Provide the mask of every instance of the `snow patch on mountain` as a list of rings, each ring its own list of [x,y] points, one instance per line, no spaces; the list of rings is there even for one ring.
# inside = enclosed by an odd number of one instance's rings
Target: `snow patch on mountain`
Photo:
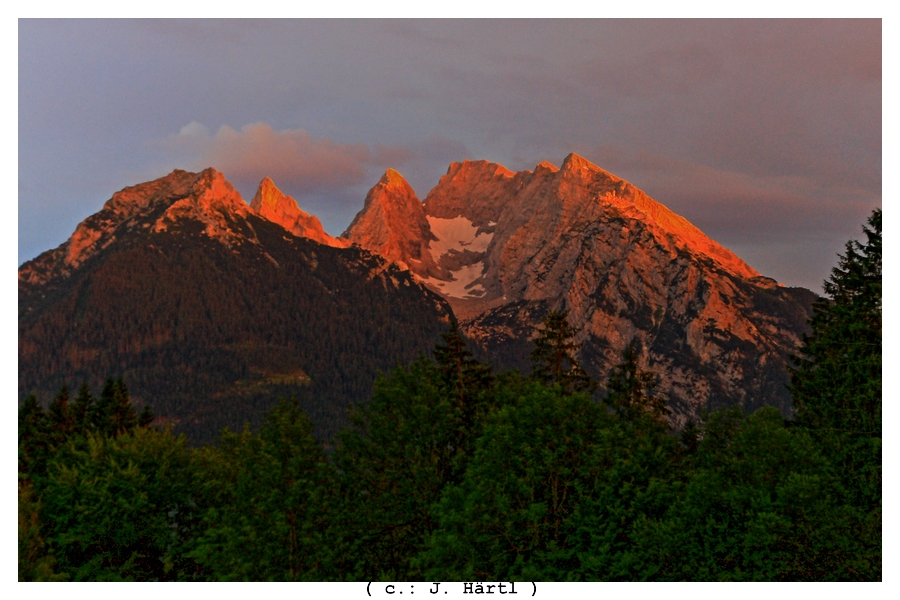
[[[457,298],[474,298],[481,297],[486,291],[480,283],[475,283],[482,276],[484,268],[484,261],[479,262],[461,267],[461,268],[451,272],[453,279],[449,281],[444,281],[434,278],[421,279],[424,283],[442,295]]]
[[[477,229],[469,219],[461,216],[449,219],[426,216],[430,227],[437,240],[430,243],[430,250],[435,261],[439,261],[441,257],[453,250],[460,252],[467,250],[484,253],[493,237],[493,233],[483,232],[479,234]]]

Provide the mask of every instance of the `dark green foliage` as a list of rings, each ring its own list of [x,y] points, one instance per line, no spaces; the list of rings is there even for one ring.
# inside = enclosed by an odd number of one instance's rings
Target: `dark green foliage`
[[[70,403],[68,386],[64,385],[49,406],[48,414],[50,425],[53,429],[59,431],[62,436],[65,437],[74,430],[75,420],[75,416]]]
[[[450,332],[442,334],[443,343],[437,345],[433,353],[440,376],[440,386],[443,396],[449,400],[457,435],[455,446],[467,456],[471,455],[472,445],[477,433],[472,429],[484,417],[486,393],[493,386],[494,378],[489,366],[474,359],[468,348],[456,322],[452,320]]]
[[[550,311],[542,322],[542,328],[538,330],[531,356],[532,362],[532,375],[536,380],[546,384],[558,384],[568,393],[583,391],[592,391],[594,386],[590,378],[581,367],[576,357],[579,347],[573,340],[578,331],[567,323],[567,311],[560,312]]]
[[[77,433],[82,433],[90,426],[89,415],[95,400],[92,395],[87,383],[83,383],[79,389],[78,395],[76,397],[70,408],[73,427],[73,431]]]
[[[791,387],[798,423],[808,428],[865,437],[881,438],[881,370],[882,306],[881,209],[874,211],[863,230],[866,237],[865,243],[850,241],[824,287],[827,297],[815,303],[811,334],[805,337],[795,367],[791,369]]]
[[[96,401],[84,384],[74,402],[70,402],[68,387],[63,386],[45,413],[33,395],[26,398],[19,409],[19,476],[20,580],[96,579],[161,578],[160,574],[130,573],[135,561],[93,556],[100,550],[87,548],[92,544],[81,539],[96,527],[96,520],[85,525],[90,507],[97,511],[103,502],[118,502],[118,492],[126,493],[124,487],[114,482],[107,498],[90,495],[95,492],[104,493],[97,487],[117,478],[110,471],[133,468],[115,459],[105,466],[98,463],[109,460],[109,453],[104,451],[84,454],[92,449],[107,447],[116,437],[145,434],[146,424],[138,425],[124,382],[109,380],[100,401]],[[108,551],[114,543],[105,537],[96,543]],[[79,533],[71,533],[69,524],[88,528]],[[83,491],[88,496],[81,505],[75,501]],[[134,494],[145,496],[147,490],[139,489]],[[143,477],[130,472],[123,477]],[[92,560],[93,567],[84,566]]]
[[[19,458],[18,465],[20,477],[27,474],[43,474],[46,469],[46,462],[53,447],[52,431],[49,420],[34,395],[29,395],[19,408],[18,419],[18,450]]]
[[[440,526],[429,539],[428,548],[416,559],[428,578],[467,580],[510,580],[534,576],[538,579],[547,579],[545,568],[569,548],[564,525],[593,483],[598,474],[592,463],[597,446],[608,447],[608,438],[603,426],[610,416],[583,394],[568,395],[559,387],[546,388],[531,382],[515,399],[492,416],[478,442],[477,450],[461,484],[447,489],[436,512]]]
[[[830,472],[827,459],[810,436],[801,430],[789,429],[775,409],[769,406],[746,418],[737,408],[712,414],[704,427],[702,438],[677,494],[673,494],[664,515],[656,519],[645,516],[637,539],[639,552],[646,553],[642,569],[636,577],[669,580],[762,580],[766,581],[880,580],[880,535],[871,529],[865,514],[842,501],[843,489]]]
[[[115,380],[108,378],[104,386],[100,398],[91,408],[88,414],[88,419],[93,429],[104,435],[113,436],[120,432],[124,432],[133,429],[137,424],[137,418],[134,407],[131,405],[128,392],[122,378]]]
[[[400,368],[376,382],[373,400],[350,416],[356,428],[342,433],[333,459],[341,474],[339,497],[343,500],[330,534],[330,544],[335,550],[339,576],[352,579],[403,578],[409,571],[409,560],[435,525],[430,510],[449,479],[460,470],[460,429],[451,398],[441,393],[441,377],[434,363],[420,359],[407,368]]]
[[[422,358],[377,380],[372,402],[354,410],[351,416],[354,428],[340,434],[333,462],[340,472],[340,496],[343,502],[333,523],[328,544],[335,551],[336,576],[350,579],[407,578],[416,572],[410,562],[436,525],[432,509],[448,483],[459,481],[471,456],[484,419],[496,402],[495,381],[488,367],[472,359],[454,323],[435,351],[436,363]]]
[[[55,561],[54,557],[48,554],[41,530],[41,525],[39,517],[40,503],[35,497],[32,484],[20,479],[18,486],[18,576],[19,581],[52,581],[65,580],[65,575],[54,572]]]
[[[41,519],[44,524],[45,540],[52,548],[58,571],[66,573],[71,580],[165,580],[179,577],[170,552],[179,535],[179,523],[190,510],[191,477],[188,472],[189,461],[185,440],[147,428],[138,428],[113,438],[89,432],[82,443],[69,442],[50,463],[47,479],[41,486]]]
[[[186,556],[197,562],[199,577],[216,581],[259,580],[289,581],[322,578],[317,570],[318,554],[323,546],[323,522],[321,516],[330,499],[324,492],[329,475],[323,451],[314,438],[311,424],[295,400],[282,401],[268,414],[258,436],[246,429],[240,434],[223,431],[217,445],[195,451],[196,473],[200,487],[196,494],[202,513],[198,527],[200,534],[185,547]]]
[[[882,246],[882,212],[878,209],[872,213],[864,230],[865,242],[849,241],[824,288],[827,296],[815,304],[811,335],[805,337],[791,374],[791,389],[796,409],[795,425],[806,431],[820,444],[841,484],[842,500],[861,514],[860,541],[877,548],[880,562],[880,538],[882,503]],[[868,552],[869,566],[875,560]]]

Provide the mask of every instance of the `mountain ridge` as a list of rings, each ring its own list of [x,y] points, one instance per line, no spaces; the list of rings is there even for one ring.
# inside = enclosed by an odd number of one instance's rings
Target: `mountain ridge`
[[[763,276],[684,219],[627,182],[571,152],[558,168],[545,160],[530,170],[515,172],[487,160],[454,162],[422,201],[398,171],[389,168],[367,194],[362,208],[339,239],[326,234],[315,216],[307,214],[268,177],[263,179],[249,207],[222,174],[210,168],[196,174],[177,170],[161,178],[116,192],[100,211],[81,222],[70,239],[19,268],[20,359],[35,343],[22,338],[22,323],[71,292],[69,277],[127,241],[151,240],[153,235],[178,234],[179,243],[215,242],[216,263],[227,264],[231,255],[254,257],[237,270],[249,272],[264,263],[269,277],[284,267],[318,270],[320,246],[338,253],[330,264],[343,274],[347,268],[387,289],[421,289],[410,302],[428,304],[426,288],[450,305],[427,318],[458,318],[463,332],[497,368],[529,370],[530,342],[540,321],[551,310],[568,310],[586,370],[601,382],[629,344],[637,346],[641,367],[657,374],[673,409],[673,425],[684,424],[704,409],[733,403],[751,407],[771,403],[790,415],[790,400],[785,390],[787,357],[800,343],[814,294],[805,289],[784,287]],[[150,243],[139,254],[144,261],[154,244]],[[70,351],[86,357],[99,349]],[[434,333],[437,324],[416,326]]]
[[[528,370],[530,341],[542,317],[551,310],[567,310],[588,371],[601,382],[629,344],[638,345],[641,367],[658,374],[662,392],[676,406],[674,422],[684,424],[706,406],[773,403],[786,415],[791,411],[784,362],[800,342],[814,295],[807,290],[786,288],[765,277],[686,220],[629,183],[574,153],[568,154],[559,168],[545,161],[530,170],[516,172],[485,160],[454,162],[421,204],[433,236],[427,246],[436,265],[445,272],[439,276],[408,264],[421,281],[446,298],[460,320],[462,331],[501,367]],[[355,220],[345,235],[378,253],[379,248],[367,244],[361,221]],[[370,219],[366,226],[375,230],[381,224]]]
[[[222,426],[238,430],[248,421],[256,427],[278,398],[296,396],[313,421],[318,435],[325,440],[347,424],[346,408],[369,398],[376,375],[432,349],[451,318],[451,309],[442,298],[420,285],[410,272],[358,246],[339,248],[294,234],[250,209],[220,173],[210,169],[195,174],[176,170],[165,177],[117,192],[99,212],[83,221],[69,240],[19,267],[19,396],[35,393],[46,403],[64,383],[76,387],[85,381],[97,391],[106,377],[122,376],[137,404],[150,404],[160,423],[170,423],[196,443],[210,442]],[[86,240],[76,261],[65,260],[81,238]]]

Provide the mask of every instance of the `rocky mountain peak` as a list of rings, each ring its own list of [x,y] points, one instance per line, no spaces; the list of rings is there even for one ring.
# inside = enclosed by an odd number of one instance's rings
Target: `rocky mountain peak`
[[[397,188],[403,191],[403,194],[409,194],[412,189],[411,187],[404,177],[396,170],[390,168],[386,170],[379,183],[387,187],[392,187]],[[412,193],[414,196],[414,191]]]
[[[561,165],[560,170],[564,172],[576,173],[593,174],[600,172],[609,174],[583,157],[573,152],[566,156]]]
[[[255,195],[249,207],[260,216],[283,227],[294,235],[311,239],[320,243],[336,247],[346,247],[348,242],[333,237],[325,232],[318,218],[301,210],[294,198],[284,194],[269,177],[265,177],[261,182]]]
[[[490,354],[511,356],[520,351],[519,363],[505,363],[506,368],[527,366],[528,337],[547,310],[567,309],[586,351],[585,362],[591,372],[601,380],[631,342],[640,348],[642,365],[661,375],[680,421],[696,414],[697,408],[714,403],[773,401],[783,396],[783,356],[797,344],[805,313],[803,294],[779,288],[687,221],[628,182],[572,152],[558,167],[544,160],[531,171],[515,172],[485,160],[454,162],[421,204],[389,171],[369,193],[366,204],[344,236],[411,269],[423,283],[449,301],[465,333]]]
[[[367,194],[363,208],[356,216],[341,238],[378,253],[405,268],[439,277],[444,275],[437,267],[428,248],[429,242],[434,239],[422,204],[412,188],[399,172],[390,168]]]
[[[159,233],[187,223],[200,227],[203,234],[228,244],[238,239],[245,239],[246,233],[234,230],[234,221],[249,214],[249,209],[239,194],[223,175],[214,169],[208,168],[199,173],[176,170],[161,178],[125,188],[115,193],[100,211],[90,216],[79,224],[70,238],[56,249],[49,251],[22,266],[19,271],[19,282],[27,284],[38,284],[55,276],[68,274],[118,239],[135,232]]]

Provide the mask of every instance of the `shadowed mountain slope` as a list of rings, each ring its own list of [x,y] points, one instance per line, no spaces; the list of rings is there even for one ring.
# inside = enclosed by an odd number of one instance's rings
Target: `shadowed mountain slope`
[[[117,192],[100,212],[82,222],[68,241],[19,268],[19,395],[35,392],[45,402],[65,383],[76,386],[86,380],[96,391],[106,376],[122,376],[137,403],[150,403],[160,422],[171,422],[195,442],[209,441],[223,425],[238,429],[247,419],[255,424],[279,397],[297,396],[315,424],[319,435],[327,438],[346,423],[346,407],[369,398],[375,375],[432,348],[449,321],[450,309],[442,299],[416,282],[411,274],[361,248],[337,248],[293,235],[281,226],[256,215],[221,174],[211,169],[199,173],[176,171],[166,177]]]

